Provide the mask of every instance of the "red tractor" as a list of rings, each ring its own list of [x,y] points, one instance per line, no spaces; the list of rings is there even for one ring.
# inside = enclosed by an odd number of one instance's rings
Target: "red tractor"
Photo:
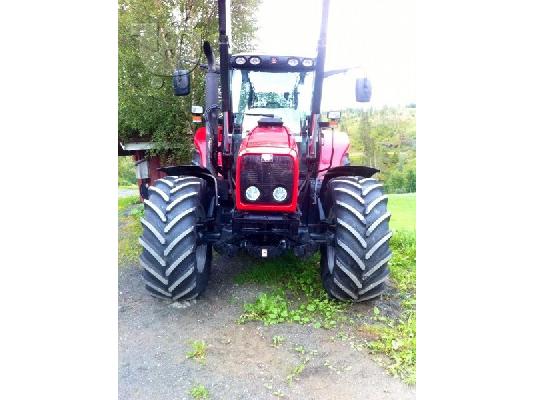
[[[388,226],[390,216],[382,186],[373,176],[378,170],[370,167],[348,165],[348,136],[328,128],[329,123],[321,121],[321,98],[324,77],[337,71],[324,71],[329,0],[324,0],[317,56],[313,58],[294,56],[247,54],[230,54],[226,25],[226,0],[218,0],[220,64],[215,64],[211,46],[206,41],[203,48],[206,59],[206,106],[204,112],[205,126],[198,129],[194,137],[195,151],[192,164],[161,168],[168,176],[158,180],[150,188],[142,224],[144,229],[140,240],[143,250],[140,259],[147,291],[153,296],[176,301],[197,298],[207,287],[212,259],[212,249],[229,257],[243,250],[260,258],[277,256],[291,250],[300,258],[321,252],[321,276],[325,290],[334,299],[362,301],[376,297],[383,292],[389,272],[387,266],[392,254],[388,245],[392,234]],[[189,95],[189,74],[178,69],[173,76],[175,95]],[[370,82],[365,78],[356,80],[356,101],[369,101],[371,92]],[[330,118],[339,119],[339,113],[331,113]]]

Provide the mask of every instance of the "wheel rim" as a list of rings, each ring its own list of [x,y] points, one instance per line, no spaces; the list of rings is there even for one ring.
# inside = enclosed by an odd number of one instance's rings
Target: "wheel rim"
[[[204,244],[203,245],[197,246],[196,253],[196,263],[197,269],[199,273],[202,273],[205,267],[207,255],[207,246],[208,245]]]

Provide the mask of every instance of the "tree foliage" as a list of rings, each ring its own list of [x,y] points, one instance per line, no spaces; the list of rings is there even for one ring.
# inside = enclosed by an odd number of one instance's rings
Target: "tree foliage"
[[[351,140],[350,159],[352,164],[372,166],[380,169],[380,179],[384,181],[386,190],[391,193],[416,192],[416,137],[415,118],[416,110],[412,107],[384,107],[380,109],[357,110],[353,109],[345,110],[341,122],[340,129],[347,132]]]
[[[130,157],[118,157],[118,184],[126,186],[132,185],[136,185],[137,181],[135,169],[135,165],[133,159]]]
[[[203,73],[198,66],[198,62],[203,62],[201,44],[203,40],[209,40],[216,53],[218,39],[217,2],[210,0],[119,0],[119,133],[119,138],[126,141],[135,137],[141,137],[156,144],[155,151],[166,158],[180,161],[189,160],[192,143],[193,126],[190,121],[191,104],[203,105],[204,93]],[[232,0],[232,52],[248,50],[254,47],[256,24],[254,14],[258,7],[260,0]],[[183,97],[175,97],[172,92],[172,73],[177,66],[191,71],[191,95]]]

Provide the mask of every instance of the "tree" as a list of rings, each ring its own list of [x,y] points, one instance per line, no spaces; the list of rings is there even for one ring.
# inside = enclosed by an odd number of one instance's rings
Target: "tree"
[[[416,134],[415,113],[413,109],[386,106],[379,109],[347,109],[343,111],[343,118],[339,129],[348,133],[350,141],[351,164],[373,166],[381,171],[376,177],[384,182],[388,192],[415,191],[415,160],[416,156],[415,141]]]
[[[363,146],[363,150],[365,159],[367,165],[372,166],[376,164],[375,148],[375,144],[373,139],[371,136],[371,127],[368,112],[363,112],[358,129],[361,141]]]
[[[156,144],[155,152],[166,158],[178,161],[188,161],[190,157],[193,127],[190,121],[191,104],[203,105],[204,95],[203,73],[198,67],[198,62],[202,62],[201,40],[208,40],[215,49],[218,37],[217,10],[216,2],[208,0],[119,0],[119,123],[118,130],[119,138],[123,140],[138,136],[145,137]],[[260,0],[232,0],[232,52],[247,50],[254,46],[256,20],[253,15],[258,7]],[[178,64],[182,68],[191,70],[191,96],[175,97],[172,92],[172,73]]]

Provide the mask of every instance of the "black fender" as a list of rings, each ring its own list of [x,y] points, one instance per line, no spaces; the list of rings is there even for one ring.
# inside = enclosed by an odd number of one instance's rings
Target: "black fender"
[[[372,177],[376,173],[381,171],[373,167],[361,166],[338,166],[328,170],[328,171],[324,176],[319,193],[319,207],[322,209],[321,218],[322,221],[328,213],[328,211],[324,209],[326,202],[325,194],[328,183],[331,179],[342,176],[358,176],[368,178]]]
[[[219,206],[217,181],[216,177],[206,168],[198,165],[179,165],[177,166],[158,167],[158,170],[163,172],[168,175],[177,176],[181,175],[198,177],[204,179],[206,182],[210,199],[207,199],[207,203],[205,206],[207,217],[210,218],[215,215],[215,206]]]
[[[372,177],[375,173],[380,172],[380,170],[372,167],[362,166],[352,166],[339,166],[329,169],[324,176],[321,187],[320,194],[321,196],[326,189],[329,180],[341,176],[359,176],[363,177],[368,178]]]

